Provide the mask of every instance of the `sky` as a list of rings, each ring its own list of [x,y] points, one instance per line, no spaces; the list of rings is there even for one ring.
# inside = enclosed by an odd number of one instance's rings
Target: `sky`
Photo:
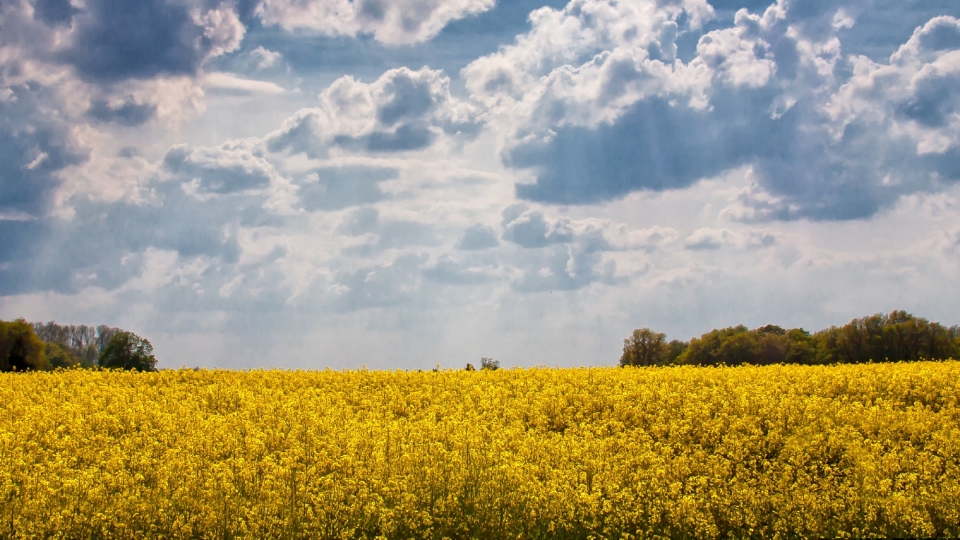
[[[815,330],[898,308],[949,325],[960,323],[960,8],[956,0],[498,0],[0,0],[0,318],[122,327],[152,341],[160,367],[420,369],[463,366],[491,356],[506,366],[614,365],[631,330],[646,326],[683,341],[723,326],[772,324]]]

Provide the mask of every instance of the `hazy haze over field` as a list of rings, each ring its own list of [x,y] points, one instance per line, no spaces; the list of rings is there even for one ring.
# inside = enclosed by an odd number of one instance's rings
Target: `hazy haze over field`
[[[506,366],[614,364],[629,330],[645,325],[684,340],[717,326],[774,324],[816,329],[896,307],[947,324],[960,323],[960,8],[956,0],[607,1],[454,0],[0,0],[0,318],[120,326],[152,340],[161,366],[420,368],[463,365],[491,355]]]

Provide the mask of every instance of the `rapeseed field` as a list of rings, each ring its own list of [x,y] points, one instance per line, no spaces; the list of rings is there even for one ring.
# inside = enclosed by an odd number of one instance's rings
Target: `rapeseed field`
[[[168,371],[141,373],[79,370],[0,375],[0,538],[591,538],[960,536],[960,363],[951,361],[811,367],[516,369],[478,372],[272,371]]]

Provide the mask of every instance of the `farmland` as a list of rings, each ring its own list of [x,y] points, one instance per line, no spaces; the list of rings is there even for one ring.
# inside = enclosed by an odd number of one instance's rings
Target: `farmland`
[[[0,538],[126,538],[144,536],[170,538],[456,538],[717,537],[960,536],[960,361],[819,366],[515,369],[491,371],[255,371],[179,370],[148,373],[86,370],[0,374]]]

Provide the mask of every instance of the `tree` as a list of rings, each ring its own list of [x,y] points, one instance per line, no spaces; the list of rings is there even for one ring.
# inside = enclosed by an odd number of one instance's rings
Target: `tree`
[[[753,353],[753,361],[760,365],[766,365],[784,363],[787,359],[790,349],[790,341],[788,337],[782,334],[768,333],[756,340]]]
[[[100,367],[144,371],[155,371],[157,361],[153,354],[153,348],[149,341],[131,332],[123,331],[118,331],[112,337],[101,353],[98,360]]]
[[[722,343],[718,352],[719,363],[733,366],[745,364],[752,364],[756,363],[756,357],[755,350],[757,347],[757,341],[750,331],[746,332],[740,332],[727,337]],[[772,337],[777,334],[771,334]]]
[[[668,365],[672,365],[678,363],[678,359],[686,350],[688,346],[688,343],[675,339],[665,345],[663,363]]]
[[[500,368],[500,362],[489,357],[481,357],[481,370],[496,370]]]
[[[66,348],[58,343],[50,342],[45,342],[45,355],[52,368],[70,368],[78,366],[82,363],[75,356]]]
[[[45,343],[58,345],[78,361],[82,367],[93,367],[96,363],[99,356],[108,343],[110,339],[119,329],[103,325],[96,327],[84,325],[60,325],[51,321],[46,323],[33,323],[34,332]],[[54,354],[60,354],[57,349]]]
[[[652,331],[651,329],[645,327],[633,331],[631,337],[624,340],[623,353],[620,360],[620,366],[649,366],[662,364],[665,353],[665,334]]]
[[[712,330],[698,338],[692,338],[686,349],[676,361],[681,364],[694,365],[718,365],[722,363],[729,363],[721,353],[722,346],[730,337],[750,332],[744,325]],[[735,351],[728,347],[727,353],[733,355]]]
[[[44,343],[35,333],[32,326],[22,318],[11,322],[0,321],[0,371],[14,371],[43,370],[50,369],[50,365],[45,356]]]

